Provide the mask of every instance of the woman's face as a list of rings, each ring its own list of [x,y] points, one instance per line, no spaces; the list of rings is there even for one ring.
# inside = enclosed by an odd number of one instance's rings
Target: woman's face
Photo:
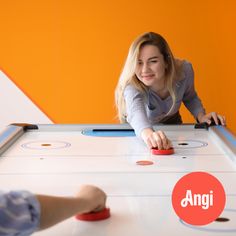
[[[166,65],[163,55],[160,52],[158,47],[153,45],[144,45],[140,50],[140,54],[139,52],[135,73],[137,77],[142,83],[151,88],[162,84],[164,80]]]

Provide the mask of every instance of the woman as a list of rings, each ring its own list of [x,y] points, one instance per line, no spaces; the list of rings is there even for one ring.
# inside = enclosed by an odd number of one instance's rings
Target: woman
[[[194,88],[194,75],[192,67],[190,63],[186,61],[175,59],[165,39],[157,33],[149,32],[140,36],[132,43],[121,75],[115,92],[118,115],[121,122],[128,122],[134,128],[136,135],[142,138],[149,148],[168,149],[171,147],[171,143],[162,130],[155,131],[152,126],[159,123],[166,124],[181,124],[182,120],[179,111],[180,106],[182,102],[196,119],[200,123],[204,122],[211,123],[213,118],[215,123],[225,125],[225,118],[215,112],[206,114],[203,106]]]

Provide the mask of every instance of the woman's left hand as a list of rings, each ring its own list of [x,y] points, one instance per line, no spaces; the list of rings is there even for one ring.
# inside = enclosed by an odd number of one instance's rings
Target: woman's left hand
[[[220,115],[215,112],[210,112],[210,113],[203,115],[205,114],[199,114],[198,117],[198,121],[201,123],[205,122],[209,124],[209,126],[212,122],[212,120],[214,121],[216,125],[226,125],[226,120],[224,116]]]

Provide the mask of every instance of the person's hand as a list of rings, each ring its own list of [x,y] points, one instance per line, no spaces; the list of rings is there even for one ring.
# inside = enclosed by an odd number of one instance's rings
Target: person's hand
[[[226,120],[224,116],[220,115],[215,112],[211,112],[207,114],[199,114],[198,117],[198,121],[201,123],[205,122],[210,125],[212,122],[213,119],[215,123],[217,125],[224,125],[226,124]]]
[[[82,185],[80,189],[76,195],[76,196],[79,200],[83,202],[84,209],[84,213],[91,212],[95,212],[103,210],[105,207],[106,199],[106,195],[102,190],[97,187],[90,185]]]
[[[141,136],[143,140],[150,149],[153,148],[158,148],[159,150],[164,149],[169,149],[172,147],[172,143],[171,142],[166,136],[164,132],[159,130],[160,131],[153,131],[152,129],[148,128],[147,128],[142,131]]]

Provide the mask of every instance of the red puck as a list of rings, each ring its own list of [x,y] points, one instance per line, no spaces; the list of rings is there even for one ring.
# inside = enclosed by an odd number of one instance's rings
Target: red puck
[[[174,153],[174,149],[172,148],[168,149],[164,149],[152,148],[151,150],[152,154],[157,155],[170,155]]]
[[[110,217],[110,208],[104,208],[102,211],[86,213],[82,214],[78,214],[74,217],[78,220],[85,221],[97,221],[106,219]]]
[[[154,164],[153,161],[145,160],[139,160],[141,161],[137,161],[136,164],[139,165],[150,165]]]

